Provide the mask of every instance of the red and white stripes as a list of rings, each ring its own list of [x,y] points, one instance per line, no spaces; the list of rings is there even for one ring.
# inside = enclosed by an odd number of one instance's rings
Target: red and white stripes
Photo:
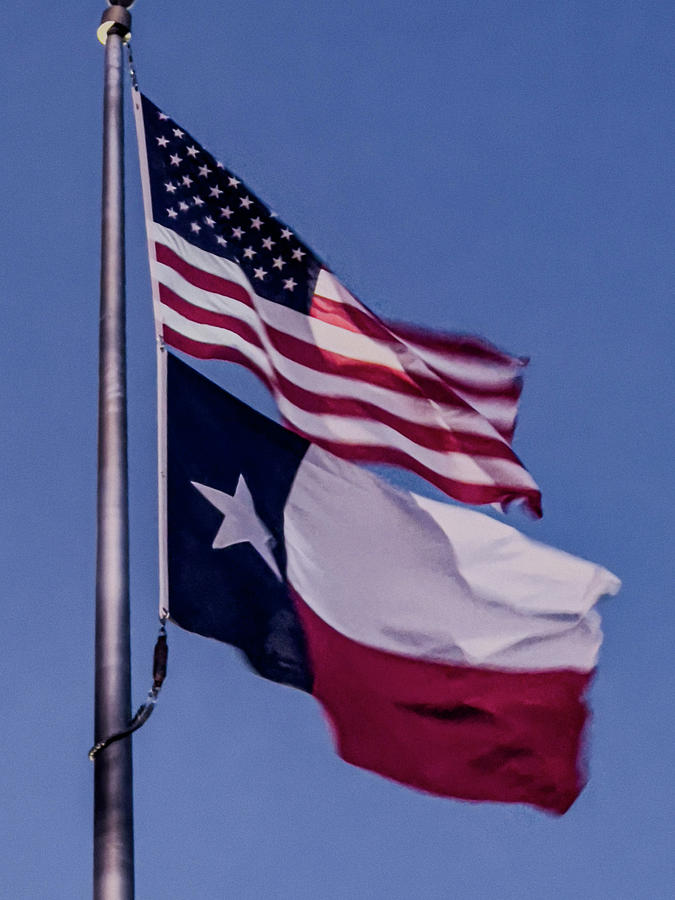
[[[535,515],[540,515],[540,495],[536,484],[510,448],[520,388],[519,375],[524,363],[474,338],[429,334],[403,325],[383,323],[350,294],[328,270],[320,271],[309,315],[260,297],[238,264],[190,244],[172,230],[153,222],[150,238],[156,257],[151,263],[156,289],[158,330],[167,344],[197,358],[217,358],[237,362],[255,373],[271,390],[287,426],[344,459],[389,463],[412,470],[460,501],[475,504],[523,500]]]

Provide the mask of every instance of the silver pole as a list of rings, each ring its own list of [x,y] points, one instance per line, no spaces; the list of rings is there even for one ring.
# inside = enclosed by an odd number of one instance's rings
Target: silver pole
[[[125,312],[124,211],[122,53],[126,19],[131,20],[123,2],[105,11],[99,37],[105,45],[101,274],[99,353],[98,479],[95,666],[95,742],[127,727],[131,716],[129,600],[129,580]],[[105,748],[94,760],[94,852],[93,895],[96,900],[132,900],[134,893],[132,762],[130,736]]]

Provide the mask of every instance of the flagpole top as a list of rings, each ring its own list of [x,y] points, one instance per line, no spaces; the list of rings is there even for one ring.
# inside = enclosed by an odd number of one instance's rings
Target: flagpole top
[[[100,43],[105,46],[109,32],[120,35],[125,42],[128,42],[131,36],[131,16],[127,9],[133,5],[134,0],[108,0],[108,8],[102,13],[101,22],[96,33]]]

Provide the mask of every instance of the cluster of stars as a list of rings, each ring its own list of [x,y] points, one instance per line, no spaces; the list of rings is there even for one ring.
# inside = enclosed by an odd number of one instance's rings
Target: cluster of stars
[[[306,291],[318,268],[318,261],[287,227],[231,173],[173,123],[165,113],[155,110],[157,118],[154,124],[146,119],[151,167],[154,218],[161,224],[165,224],[199,247],[235,260],[257,286],[256,290],[272,299],[282,300],[301,286]],[[157,176],[162,172],[161,183]]]

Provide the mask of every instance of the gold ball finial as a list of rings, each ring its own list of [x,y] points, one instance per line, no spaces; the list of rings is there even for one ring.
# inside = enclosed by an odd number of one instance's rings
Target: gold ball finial
[[[96,33],[98,39],[101,44],[105,46],[109,32],[119,34],[125,42],[128,42],[131,36],[131,18],[128,8],[133,5],[134,0],[108,0],[108,8],[102,13],[101,22]]]

